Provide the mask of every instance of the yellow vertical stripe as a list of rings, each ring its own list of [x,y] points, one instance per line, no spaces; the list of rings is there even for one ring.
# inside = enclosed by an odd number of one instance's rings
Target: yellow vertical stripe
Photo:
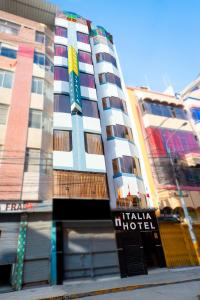
[[[68,71],[70,74],[73,70],[74,72],[77,76],[79,75],[78,70],[78,63],[77,54],[75,48],[71,46],[69,46],[68,49]]]

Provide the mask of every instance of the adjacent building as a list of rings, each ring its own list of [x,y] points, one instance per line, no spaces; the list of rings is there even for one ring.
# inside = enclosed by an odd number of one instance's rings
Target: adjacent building
[[[1,1],[0,6],[0,124],[0,283],[19,289],[23,286],[46,283],[50,283],[50,255],[51,249],[50,234],[51,230],[52,192],[52,126],[53,104],[53,62],[54,46],[53,41],[54,35],[53,31],[56,7],[43,1],[15,1]]]
[[[191,118],[192,111],[189,110],[186,104],[190,96],[184,98],[171,92],[161,93],[155,92],[145,87],[140,88],[128,88],[129,98],[132,109],[132,117],[137,127],[139,138],[140,149],[144,164],[142,170],[146,177],[151,199],[153,199],[153,204],[160,212],[159,223],[160,233],[165,255],[166,262],[168,267],[199,264],[199,255],[198,251],[199,235],[199,223],[198,225],[200,202],[200,194],[199,181],[200,177],[199,158],[200,150],[198,137],[194,129],[194,122]]]

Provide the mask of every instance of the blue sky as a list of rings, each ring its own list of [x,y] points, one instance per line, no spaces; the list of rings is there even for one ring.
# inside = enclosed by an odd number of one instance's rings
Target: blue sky
[[[101,25],[113,35],[120,61],[126,85],[133,86],[149,85],[152,90],[162,91],[171,83],[176,91],[179,91],[192,80],[195,79],[200,72],[200,19],[199,15],[200,7],[200,0],[95,0],[50,0],[58,5],[61,9],[75,12],[92,21],[97,25]]]

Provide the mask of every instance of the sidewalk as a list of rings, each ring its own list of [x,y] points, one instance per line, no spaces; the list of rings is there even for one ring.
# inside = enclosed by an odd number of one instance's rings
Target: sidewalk
[[[0,300],[45,300],[50,299],[54,300],[75,299],[88,296],[112,293],[123,291],[162,285],[185,282],[196,281],[200,281],[200,267],[194,267],[192,268],[166,269],[159,269],[152,271],[150,271],[148,275],[144,275],[126,278],[123,279],[119,278],[115,278],[79,281],[73,282],[68,282],[61,286],[55,286],[49,287],[49,286],[31,289],[21,290],[23,291],[0,294]]]

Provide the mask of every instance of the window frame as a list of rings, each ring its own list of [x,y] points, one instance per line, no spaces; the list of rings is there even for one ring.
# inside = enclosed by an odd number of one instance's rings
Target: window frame
[[[73,148],[72,137],[72,130],[66,130],[54,129],[53,132],[53,151],[67,152],[71,152]],[[63,133],[64,136],[64,133],[68,133],[69,138],[67,142],[69,142],[65,145],[63,143],[62,147],[57,146],[55,145],[56,143],[54,139],[55,137],[56,139],[56,134],[55,134],[56,132],[61,133]],[[67,144],[68,148],[66,147],[65,147]],[[58,136],[57,138],[59,139]],[[66,138],[65,136],[64,139]]]
[[[9,105],[2,103],[0,103],[0,120],[0,125],[6,125],[8,116],[9,106]],[[1,118],[2,115],[3,117],[3,113],[5,112],[5,116],[4,120],[3,118]],[[2,114],[1,112],[2,109]],[[3,111],[4,109],[4,112]]]
[[[40,95],[44,95],[44,83],[45,83],[43,78],[38,77],[34,76],[32,76],[32,82],[31,93],[34,93]],[[33,89],[34,83],[36,86],[35,92]],[[37,91],[40,91],[39,82],[41,85],[41,90],[43,91],[39,92]],[[36,82],[33,81],[35,80]]]
[[[13,84],[13,75],[14,75],[14,72],[11,71],[7,71],[8,70],[0,69],[0,89],[2,87],[2,88],[10,88],[11,89],[12,88],[12,84]],[[12,76],[9,78],[6,79],[6,76]],[[2,73],[2,79],[1,79],[1,73]],[[10,80],[7,82],[8,79]],[[5,84],[6,81],[7,83]],[[9,82],[9,84],[8,83]]]
[[[30,108],[29,111],[29,117],[28,126],[29,128],[42,129],[43,125],[43,111],[36,109],[34,109]],[[34,120],[33,122],[32,118],[34,113],[36,113],[36,115],[38,114],[40,118],[39,121],[39,128],[37,125],[33,125]]]
[[[86,132],[84,132],[84,140],[85,148],[85,152],[90,155],[104,155],[104,151],[103,144],[102,135],[98,133]],[[101,150],[100,152],[102,153],[89,153],[88,149],[87,136],[88,135],[93,135],[98,136],[100,137],[101,145]]]

